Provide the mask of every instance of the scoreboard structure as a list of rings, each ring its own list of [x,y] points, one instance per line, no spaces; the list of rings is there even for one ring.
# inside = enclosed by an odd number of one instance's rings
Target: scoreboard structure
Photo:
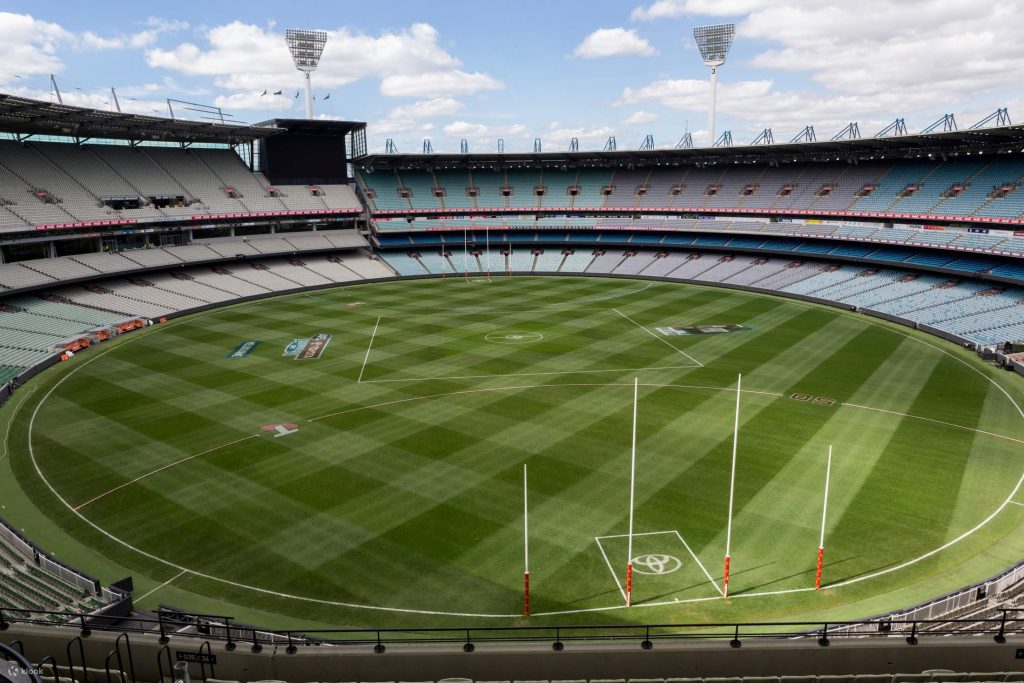
[[[256,124],[261,127],[282,129],[286,132],[262,138],[257,143],[255,170],[263,173],[274,185],[294,185],[343,184],[350,182],[350,164],[352,159],[366,154],[366,126],[364,122],[294,119],[275,119]]]

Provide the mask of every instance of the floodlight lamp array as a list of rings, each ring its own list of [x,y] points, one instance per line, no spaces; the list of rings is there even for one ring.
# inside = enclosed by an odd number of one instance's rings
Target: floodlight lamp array
[[[724,63],[735,36],[735,24],[721,24],[711,26],[695,27],[693,31],[694,38],[705,64],[712,66],[717,66]]]
[[[327,40],[327,33],[323,31],[286,29],[286,42],[297,69],[304,72],[311,72],[316,69]]]

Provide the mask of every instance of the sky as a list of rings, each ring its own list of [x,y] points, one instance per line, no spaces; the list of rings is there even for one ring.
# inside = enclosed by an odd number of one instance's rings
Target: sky
[[[236,120],[247,122],[304,116],[301,75],[294,67],[284,41],[285,28],[322,29],[330,35],[314,80],[316,117],[367,122],[370,151],[382,151],[389,137],[403,153],[419,152],[427,138],[435,151],[457,152],[464,138],[472,151],[492,151],[501,137],[507,151],[530,150],[538,137],[545,151],[565,150],[574,136],[584,150],[602,148],[613,135],[620,149],[635,149],[651,133],[658,148],[673,147],[689,131],[697,145],[708,144],[709,73],[692,39],[693,26],[735,22],[736,38],[726,64],[719,70],[717,132],[731,131],[735,144],[746,144],[770,127],[777,142],[787,141],[811,124],[821,140],[858,121],[862,135],[872,135],[900,116],[912,133],[951,112],[963,128],[1003,106],[1024,118],[1024,0],[477,0],[342,2],[294,5],[264,0],[162,3],[5,0],[0,7],[0,91],[52,101],[51,72],[67,103],[112,110],[111,86],[115,88],[123,111],[167,115],[167,98],[217,106]]]

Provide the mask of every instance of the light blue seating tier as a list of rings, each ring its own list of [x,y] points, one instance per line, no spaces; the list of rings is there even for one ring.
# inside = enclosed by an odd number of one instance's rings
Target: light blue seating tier
[[[452,268],[447,263],[443,256],[437,251],[420,250],[420,261],[431,273],[436,274],[448,273],[452,272]]]
[[[934,207],[933,212],[942,215],[998,215],[980,209],[991,202],[998,212],[1001,200],[992,201],[989,196],[994,189],[1004,184],[1013,184],[1024,174],[1019,163],[1002,159],[995,159],[989,162],[976,175],[969,179],[969,185],[955,197],[944,199]]]
[[[363,182],[365,187],[373,191],[376,197],[371,201],[377,210],[391,210],[410,209],[410,204],[407,200],[399,196],[400,181],[397,175],[392,171],[381,171],[372,173],[362,173],[359,177]]]
[[[888,171],[878,182],[875,190],[869,195],[860,198],[852,204],[850,210],[855,211],[875,212],[888,211],[893,203],[897,201],[899,192],[905,189],[909,184],[922,182],[922,178],[935,168],[939,162],[931,161],[924,162],[908,162],[892,165]]]
[[[410,202],[413,209],[438,209],[442,208],[441,200],[434,196],[435,185],[432,173],[421,171],[403,171],[399,173],[403,186],[411,192]]]
[[[1013,254],[1024,254],[1024,238],[1020,237],[1011,237],[1004,240],[993,247],[994,250]]]
[[[532,254],[533,248],[525,247],[514,248],[509,256],[509,263],[510,267],[513,272],[527,272],[531,271],[533,267],[534,255]]]
[[[956,253],[920,252],[906,259],[903,262],[938,267],[943,267],[957,259]]]
[[[846,303],[863,308],[875,309],[879,306],[896,299],[919,295],[942,283],[940,278],[929,276],[919,276],[904,281],[900,278],[894,280],[884,287],[855,294],[841,299]]]
[[[384,259],[398,274],[403,276],[414,275],[422,275],[427,274],[423,266],[411,257],[404,253],[394,252],[384,252],[381,254]]]
[[[479,194],[476,198],[476,204],[478,208],[506,208],[506,200],[500,193],[505,184],[505,173],[479,169],[471,171],[473,186],[479,189]]]
[[[955,183],[966,183],[985,166],[985,162],[980,159],[970,160],[951,160],[937,166],[934,171],[923,180],[920,189],[912,196],[896,199],[890,210],[899,213],[927,213],[944,199],[942,195],[950,189]]]
[[[561,264],[564,257],[562,253],[562,249],[558,247],[545,247],[542,254],[538,256],[536,263],[534,268],[535,272],[556,272]]]
[[[512,195],[508,197],[508,207],[513,208],[527,208],[534,209],[539,206],[539,197],[535,195],[535,188],[540,185],[541,175],[535,170],[508,170],[506,174],[508,186],[512,189]]]
[[[446,196],[441,199],[446,208],[465,209],[474,208],[473,199],[465,192],[470,185],[469,175],[463,171],[444,170],[434,172],[439,187],[445,190]]]
[[[566,257],[561,267],[561,272],[582,272],[594,258],[592,249],[580,247],[575,249],[574,253]]]
[[[798,294],[811,295],[820,290],[851,280],[866,269],[862,266],[852,265],[845,265],[833,270],[824,270],[810,277],[782,287],[782,290]]]
[[[573,207],[601,207],[604,202],[604,197],[601,192],[603,188],[610,184],[612,171],[597,169],[581,169],[579,173],[578,184],[581,192],[574,198]]]
[[[872,246],[852,245],[842,245],[833,248],[829,253],[839,256],[861,257],[865,257],[876,249]]]
[[[578,174],[576,170],[567,171],[544,169],[541,179],[541,183],[546,189],[545,195],[541,199],[541,207],[566,207],[570,205],[572,199],[568,194],[568,188],[576,183]]]

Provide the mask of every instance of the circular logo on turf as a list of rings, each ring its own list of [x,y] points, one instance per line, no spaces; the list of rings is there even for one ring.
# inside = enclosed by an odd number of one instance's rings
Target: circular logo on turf
[[[662,575],[674,572],[681,567],[681,561],[677,558],[673,556],[664,554],[649,554],[638,556],[632,560],[634,568],[638,573],[652,575]]]
[[[490,333],[485,336],[485,340],[490,342],[504,344],[524,344],[537,342],[542,340],[543,336],[541,333],[529,331],[500,331]]]

